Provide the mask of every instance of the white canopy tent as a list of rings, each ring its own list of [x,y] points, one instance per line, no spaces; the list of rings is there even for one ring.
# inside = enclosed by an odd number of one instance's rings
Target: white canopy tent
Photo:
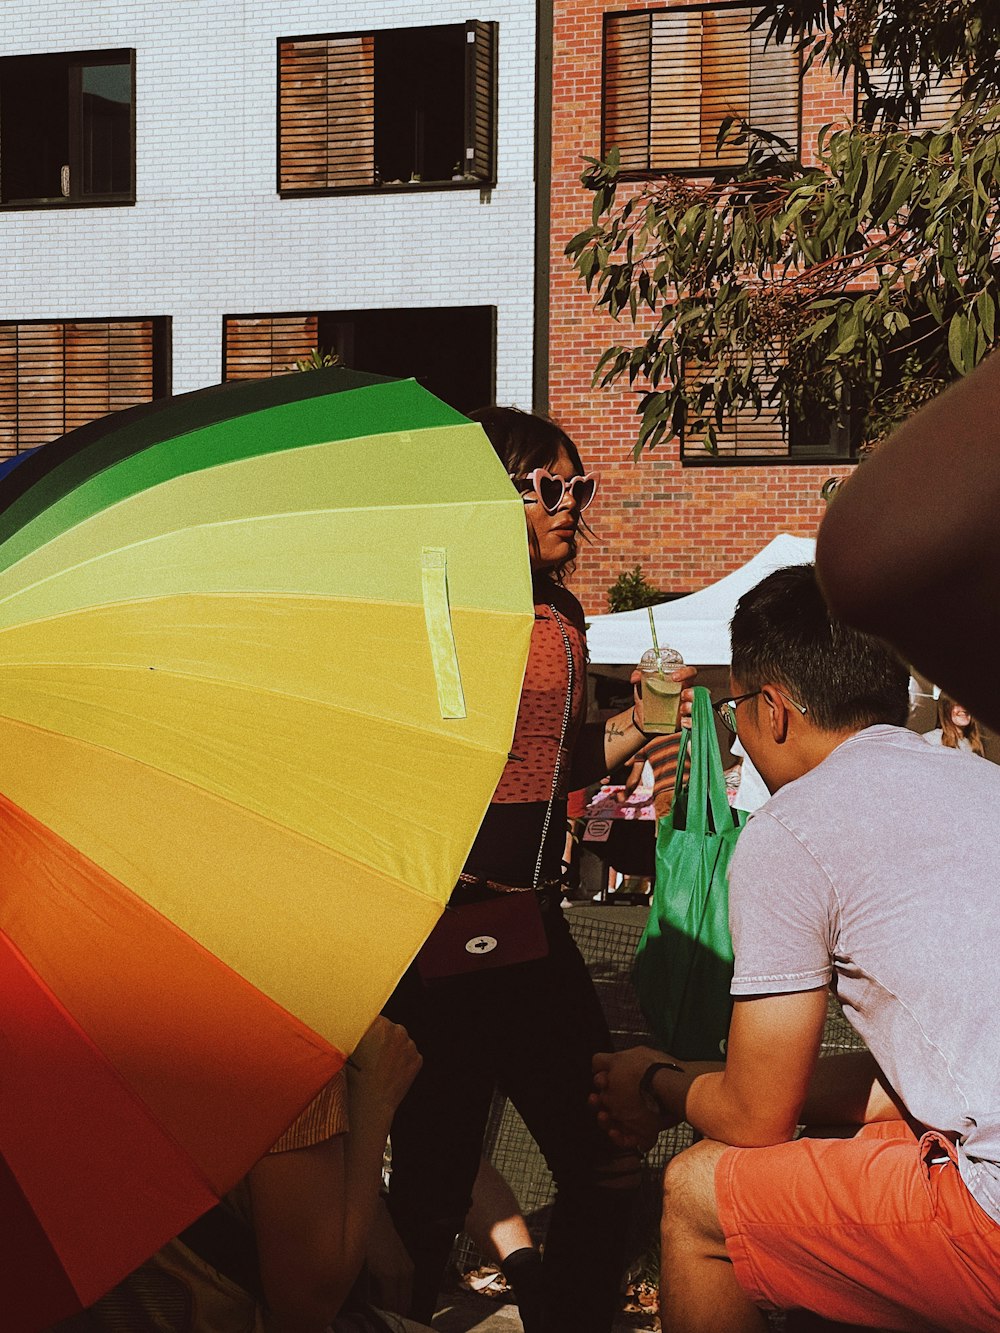
[[[653,610],[659,644],[678,649],[687,663],[705,666],[729,664],[730,659],[729,624],[739,598],[774,570],[788,565],[810,563],[814,560],[815,540],[780,534],[743,566],[705,588],[686,597],[654,606]],[[594,617],[588,621],[587,637],[590,660],[595,664],[621,664],[634,666],[651,643],[648,611],[642,609]]]

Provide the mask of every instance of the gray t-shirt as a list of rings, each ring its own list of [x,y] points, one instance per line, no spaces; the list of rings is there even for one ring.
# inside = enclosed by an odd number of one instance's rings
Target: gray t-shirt
[[[1000,1057],[996,1009],[1000,986],[1000,766],[970,763],[956,750],[932,748],[906,729],[879,725],[852,735],[815,769],[785,787],[751,817],[738,842],[730,867],[730,914],[736,962],[732,993],[741,996],[802,991],[832,983],[845,1012],[914,1119],[956,1140],[961,1174],[975,1200],[1000,1224]]]

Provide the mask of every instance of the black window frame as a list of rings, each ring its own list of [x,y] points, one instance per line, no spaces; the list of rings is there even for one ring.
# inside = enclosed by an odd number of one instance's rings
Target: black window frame
[[[458,190],[482,190],[495,188],[497,181],[498,99],[498,70],[499,23],[495,21],[467,19],[454,23],[416,24],[393,28],[344,30],[281,36],[276,39],[276,190],[282,199],[336,196]],[[282,83],[282,48],[286,43],[331,41],[370,38],[377,44],[378,38],[445,28],[465,29],[463,141],[466,171],[449,179],[400,181],[306,187],[293,187],[283,184]],[[477,40],[487,42],[488,82],[485,108],[477,106],[478,71],[477,64],[483,46],[477,47]],[[480,170],[468,170],[470,151],[475,152],[476,143],[482,147],[486,160]]]
[[[335,324],[348,324],[362,320],[376,321],[424,314],[437,318],[448,313],[477,312],[488,322],[488,349],[489,363],[484,386],[485,400],[478,394],[477,401],[468,403],[466,410],[494,404],[496,400],[497,356],[497,309],[495,305],[470,303],[442,306],[433,305],[396,307],[376,307],[341,309],[319,308],[246,312],[231,311],[221,317],[221,361],[223,382],[228,380],[231,369],[227,333],[230,321],[315,319],[317,323],[317,347],[321,352],[339,351],[324,334]],[[392,371],[376,365],[359,366],[352,364],[352,359],[345,359],[345,366],[366,373],[392,375]],[[442,400],[453,405],[445,395],[438,393]],[[272,373],[287,373],[283,368]],[[437,392],[434,388],[426,386],[429,392]]]
[[[109,48],[96,50],[42,53],[34,52],[0,56],[0,84],[3,78],[4,67],[8,62],[34,60],[65,61],[69,122],[67,127],[70,189],[71,195],[4,200],[2,175],[4,127],[0,122],[0,211],[16,211],[44,209],[135,206],[136,200],[136,48]],[[82,178],[82,133],[79,109],[82,92],[81,81],[82,66],[129,65],[131,85],[130,115],[129,122],[130,148],[129,163],[130,181],[128,190],[98,195],[73,194],[74,180]]]
[[[613,145],[608,138],[608,28],[615,20],[647,18],[650,24],[650,38],[652,42],[652,26],[659,14],[701,13],[743,9],[752,10],[761,8],[758,0],[719,0],[715,3],[698,3],[679,5],[663,5],[642,9],[604,11],[602,25],[601,88],[601,155],[603,160]],[[621,180],[653,180],[673,176],[697,179],[712,179],[728,176],[740,167],[730,163],[711,166],[700,162],[695,165],[681,163],[669,166],[621,167],[618,174]],[[797,51],[797,87],[795,113],[795,136],[791,154],[785,159],[793,163],[802,163],[803,92],[803,66],[801,51]],[[651,152],[652,69],[650,67],[647,86],[651,89],[647,109],[647,149]],[[699,111],[699,129],[703,128]]]

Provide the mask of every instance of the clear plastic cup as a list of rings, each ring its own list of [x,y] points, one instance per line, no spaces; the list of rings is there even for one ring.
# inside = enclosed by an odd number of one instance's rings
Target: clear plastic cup
[[[677,650],[663,646],[659,651],[651,648],[644,653],[639,665],[642,676],[641,683],[644,723],[644,730],[651,734],[666,734],[676,732],[679,728],[679,703],[683,685],[671,678],[671,673],[684,665],[683,658]]]

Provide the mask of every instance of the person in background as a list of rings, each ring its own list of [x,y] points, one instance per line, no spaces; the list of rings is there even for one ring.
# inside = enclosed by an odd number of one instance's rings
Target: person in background
[[[266,1333],[384,1333],[416,1329],[408,1320],[374,1309],[354,1289],[366,1258],[379,1206],[383,1154],[392,1114],[420,1068],[420,1057],[405,1031],[380,1016],[356,1048],[351,1065],[334,1077],[243,1180],[216,1206],[88,1310],[60,1324],[52,1333]]]
[[[940,694],[937,704],[938,728],[923,734],[924,741],[931,745],[938,745],[984,757],[984,748],[978,724],[965,707],[946,695]]]
[[[651,737],[633,759],[633,765],[625,784],[626,795],[631,796],[642,780],[644,767],[648,764],[648,771],[652,778],[653,804],[658,819],[664,818],[669,814],[673,800],[681,740],[681,732],[672,735]],[[685,778],[690,770],[690,753],[685,758]]]
[[[597,478],[585,473],[576,445],[554,422],[511,408],[491,408],[471,415],[479,420],[523,500],[536,614],[510,757],[450,903],[488,913],[503,898],[525,898],[524,908],[541,913],[545,954],[507,965],[423,976],[419,957],[386,1005],[387,1015],[408,1028],[425,1062],[393,1121],[389,1210],[414,1263],[414,1318],[430,1321],[453,1242],[469,1210],[494,1090],[499,1086],[517,1108],[552,1171],[557,1191],[544,1249],[540,1300],[532,1275],[509,1274],[525,1328],[553,1333],[607,1333],[613,1324],[640,1164],[633,1151],[616,1149],[599,1130],[588,1103],[591,1058],[611,1041],[596,992],[561,909],[561,869],[566,837],[566,795],[623,763],[644,743],[641,701],[599,724],[584,723],[586,647],[583,609],[563,584],[576,555],[582,511],[594,496]],[[696,673],[686,667],[673,675],[686,685]],[[690,690],[680,707],[690,713]]]
[[[740,771],[738,785],[731,804],[737,809],[750,813],[759,808],[769,800],[770,795],[764,782],[754,767],[737,735],[730,739],[730,751],[739,762]]]
[[[485,1156],[481,1159],[472,1194],[473,1202],[465,1221],[465,1230],[481,1255],[489,1262],[496,1263],[511,1289],[517,1293],[518,1302],[529,1311],[541,1309],[542,1299],[542,1275],[541,1258],[515,1196],[507,1180]]]

